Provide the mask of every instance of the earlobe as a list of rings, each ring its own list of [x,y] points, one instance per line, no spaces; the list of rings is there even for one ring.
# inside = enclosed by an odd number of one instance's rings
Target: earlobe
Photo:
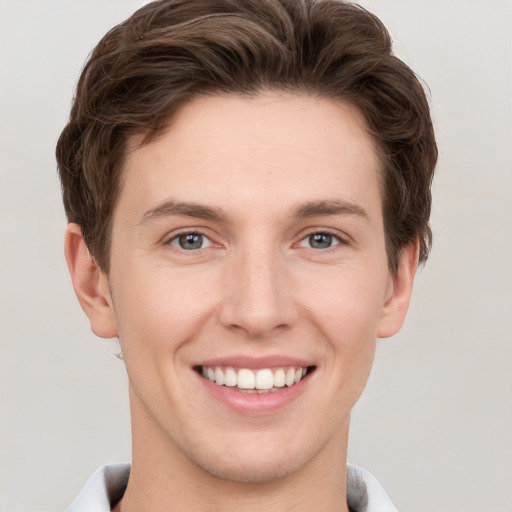
[[[87,249],[80,226],[76,224],[70,223],[67,228],[65,236],[65,255],[75,292],[82,308],[90,320],[91,330],[98,336],[104,338],[113,338],[118,335],[114,312],[108,284],[108,278],[101,270]]]
[[[399,262],[398,270],[395,275],[391,275],[391,290],[383,306],[379,323],[377,335],[380,339],[392,336],[400,330],[405,320],[410,301],[415,274],[418,267],[419,247],[418,239],[403,248]]]

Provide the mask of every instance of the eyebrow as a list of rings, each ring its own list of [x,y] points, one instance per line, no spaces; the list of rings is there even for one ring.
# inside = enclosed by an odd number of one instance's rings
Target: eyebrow
[[[156,219],[176,215],[197,218],[213,221],[225,221],[226,219],[225,215],[220,209],[191,202],[186,202],[176,201],[171,199],[164,202],[145,212],[140,220],[139,224],[143,224]]]
[[[144,213],[138,224],[144,224],[156,219],[171,216],[183,216],[219,222],[226,221],[226,215],[221,209],[192,202],[184,202],[171,199],[157,205]],[[291,215],[298,218],[305,218],[326,215],[357,215],[369,221],[369,215],[362,207],[350,202],[336,199],[334,200],[325,200],[311,201],[298,204]]]
[[[326,215],[354,215],[359,216],[369,221],[369,215],[363,208],[351,202],[336,199],[334,200],[323,200],[307,202],[302,204],[299,204],[294,211],[293,215],[299,218],[305,218]]]

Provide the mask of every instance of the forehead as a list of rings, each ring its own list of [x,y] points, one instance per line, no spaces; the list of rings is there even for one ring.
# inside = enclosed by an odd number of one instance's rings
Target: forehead
[[[365,189],[379,189],[379,162],[372,139],[367,132],[364,120],[358,110],[350,105],[312,96],[278,93],[265,93],[254,97],[228,96],[199,97],[183,106],[173,117],[166,130],[147,143],[143,143],[143,135],[132,137],[126,161],[121,199],[129,195],[131,203],[156,203],[167,194],[187,200],[196,200],[195,193],[200,193],[201,199],[211,204],[227,205],[254,201],[255,197],[275,195],[284,201],[305,201],[332,194],[363,194]],[[380,192],[372,199],[380,209]]]
[[[363,114],[351,103],[310,95],[271,91],[252,96],[242,96],[238,94],[198,96],[182,105],[170,117],[164,128],[155,135],[144,132],[131,137],[128,142],[128,153],[135,151],[147,144],[148,137],[151,142],[164,136],[172,130],[176,146],[181,144],[185,151],[188,147],[188,133],[194,133],[195,143],[200,143],[203,147],[216,146],[219,139],[229,137],[231,143],[257,142],[275,144],[281,143],[287,145],[293,141],[293,145],[302,147],[305,151],[310,145],[312,132],[317,132],[320,137],[313,140],[317,151],[332,150],[334,145],[341,149],[348,134],[375,149],[374,141],[368,130]]]

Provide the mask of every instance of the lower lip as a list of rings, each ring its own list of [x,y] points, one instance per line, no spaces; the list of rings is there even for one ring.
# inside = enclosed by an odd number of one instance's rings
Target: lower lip
[[[243,415],[254,416],[270,414],[274,413],[284,408],[298,397],[305,391],[310,379],[310,375],[306,375],[302,380],[292,386],[280,388],[276,391],[263,393],[256,392],[252,393],[242,392],[230,387],[218,385],[198,374],[196,374],[206,388],[216,399],[235,412]]]

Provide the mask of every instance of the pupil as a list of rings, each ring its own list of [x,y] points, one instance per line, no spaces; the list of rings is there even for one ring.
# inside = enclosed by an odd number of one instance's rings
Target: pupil
[[[181,248],[188,250],[192,250],[201,248],[203,241],[203,237],[201,234],[193,233],[185,234],[179,237],[179,244]]]
[[[318,234],[311,235],[310,238],[310,243],[312,248],[321,249],[330,247],[332,244],[332,235],[327,234],[317,233]]]

